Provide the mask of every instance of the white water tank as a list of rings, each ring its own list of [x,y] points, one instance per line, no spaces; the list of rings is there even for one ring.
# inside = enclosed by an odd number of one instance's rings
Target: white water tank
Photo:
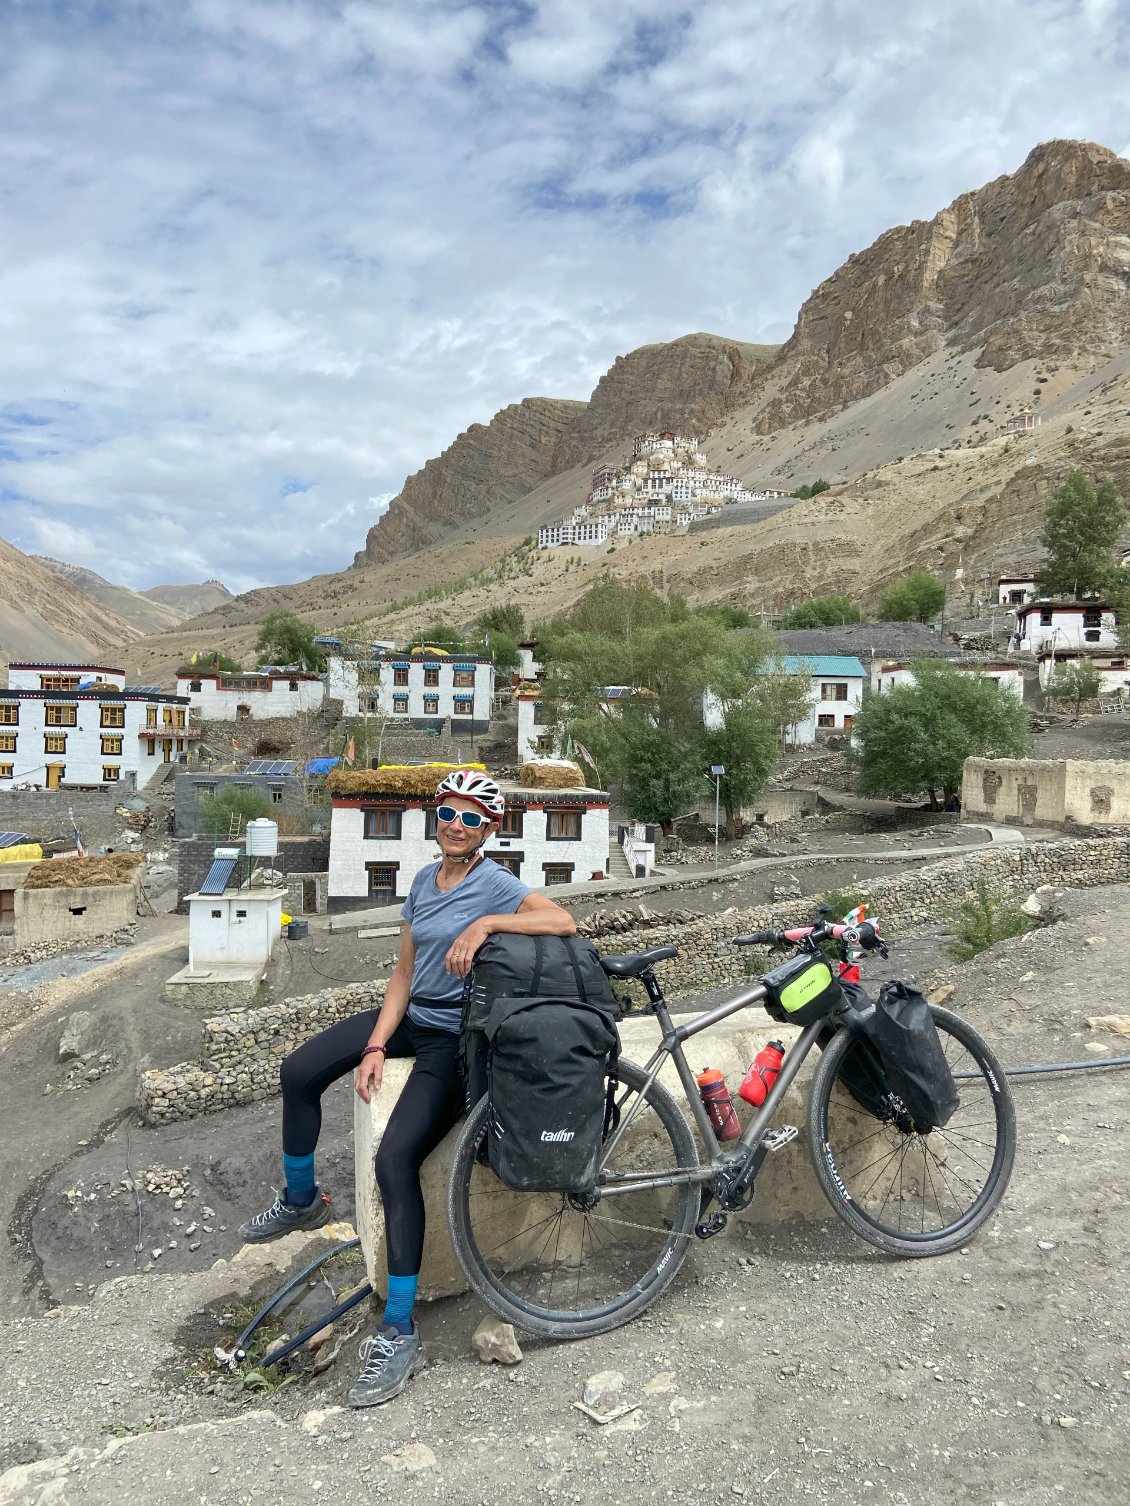
[[[268,818],[257,818],[248,821],[246,825],[245,842],[246,852],[249,857],[273,857],[278,855],[278,828],[276,822]]]

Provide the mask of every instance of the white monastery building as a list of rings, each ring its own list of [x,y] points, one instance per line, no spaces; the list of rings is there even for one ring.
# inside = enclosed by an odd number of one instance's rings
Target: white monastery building
[[[435,840],[436,818],[434,801],[384,793],[334,796],[331,815],[328,902],[330,912],[402,903],[417,872],[440,856]],[[502,783],[508,808],[501,828],[485,848],[485,855],[501,864],[532,888],[553,887],[606,876],[609,858],[609,794],[586,787],[538,790]]]
[[[9,689],[0,691],[0,789],[31,785],[49,788],[110,786],[123,783],[144,787],[169,763],[187,761],[189,746],[200,734],[191,725],[188,699],[146,686],[126,687],[124,670],[98,665],[14,663],[9,666]]]
[[[320,711],[325,695],[325,683],[320,675],[306,671],[266,669],[255,672],[225,672],[194,667],[191,672],[177,673],[177,694],[187,699],[196,715],[203,721],[254,721]]]

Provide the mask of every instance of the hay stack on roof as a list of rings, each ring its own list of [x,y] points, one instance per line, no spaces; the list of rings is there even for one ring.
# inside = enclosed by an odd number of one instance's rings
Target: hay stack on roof
[[[29,889],[65,887],[103,887],[132,884],[138,871],[146,862],[144,855],[133,853],[114,853],[103,857],[77,857],[46,860],[31,867],[22,887]]]
[[[524,763],[521,768],[521,782],[524,787],[535,789],[559,789],[581,787],[585,782],[580,768],[574,761],[561,759],[543,759]]]
[[[352,796],[390,794],[415,799],[430,799],[440,781],[448,774],[457,770],[470,769],[486,772],[483,764],[434,762],[414,765],[384,765],[376,769],[334,770],[326,780],[326,789],[332,795]]]

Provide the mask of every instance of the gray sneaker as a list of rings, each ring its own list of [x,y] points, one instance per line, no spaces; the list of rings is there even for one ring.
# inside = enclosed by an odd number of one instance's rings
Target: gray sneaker
[[[318,1229],[330,1221],[333,1217],[331,1198],[319,1189],[310,1205],[294,1206],[285,1204],[277,1191],[272,1206],[239,1227],[240,1236],[246,1243],[262,1243],[274,1241],[294,1231]]]
[[[360,1376],[348,1393],[346,1400],[350,1407],[358,1408],[379,1405],[398,1395],[411,1377],[423,1369],[427,1364],[426,1352],[418,1328],[408,1335],[402,1335],[393,1325],[384,1325],[375,1336],[365,1339],[360,1346],[360,1356],[364,1363]]]

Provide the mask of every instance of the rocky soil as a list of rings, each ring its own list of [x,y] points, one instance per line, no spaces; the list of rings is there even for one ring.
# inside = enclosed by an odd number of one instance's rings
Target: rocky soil
[[[10,1377],[0,1411],[1,1503],[259,1502],[307,1502],[329,1493],[468,1502],[765,1500],[952,1506],[1045,1506],[1071,1495],[1094,1506],[1121,1504],[1130,1472],[1130,1361],[1124,1252],[1130,1231],[1125,1077],[1118,1069],[1014,1080],[1021,1139],[1015,1175],[997,1217],[965,1250],[940,1260],[893,1262],[857,1242],[834,1220],[801,1226],[748,1225],[696,1249],[672,1291],[646,1317],[611,1335],[569,1346],[522,1340],[524,1359],[511,1368],[480,1363],[469,1342],[484,1313],[469,1296],[431,1305],[420,1317],[432,1363],[401,1398],[375,1413],[340,1410],[354,1368],[348,1319],[320,1353],[338,1357],[321,1375],[304,1359],[282,1390],[243,1385],[208,1359],[215,1344],[230,1349],[236,1323],[282,1278],[259,1262],[313,1259],[303,1239],[208,1269],[186,1263],[235,1255],[234,1224],[270,1176],[278,1111],[272,1103],[153,1133],[124,1122],[37,1182],[35,1214],[45,1246],[86,1253],[79,1307],[66,1306],[62,1267],[43,1298],[33,1286],[0,1326]],[[935,957],[930,973],[956,988],[950,1001],[990,1036],[1006,1064],[1106,1059],[1129,1053],[1127,1039],[1087,1021],[1122,1008],[1116,961],[1130,942],[1130,887],[1065,894],[1063,921],[956,966]],[[624,1378],[610,1399],[632,1409],[603,1427],[575,1407],[590,1377],[610,1369]],[[328,1176],[348,1176],[348,1086],[328,1096]],[[163,1246],[150,1275],[132,1276],[138,1217],[122,1154],[137,1181],[147,1262]],[[26,1129],[44,1124],[43,1096],[25,1101]],[[37,1069],[30,1053],[16,1072],[5,1075],[20,1083]]]

